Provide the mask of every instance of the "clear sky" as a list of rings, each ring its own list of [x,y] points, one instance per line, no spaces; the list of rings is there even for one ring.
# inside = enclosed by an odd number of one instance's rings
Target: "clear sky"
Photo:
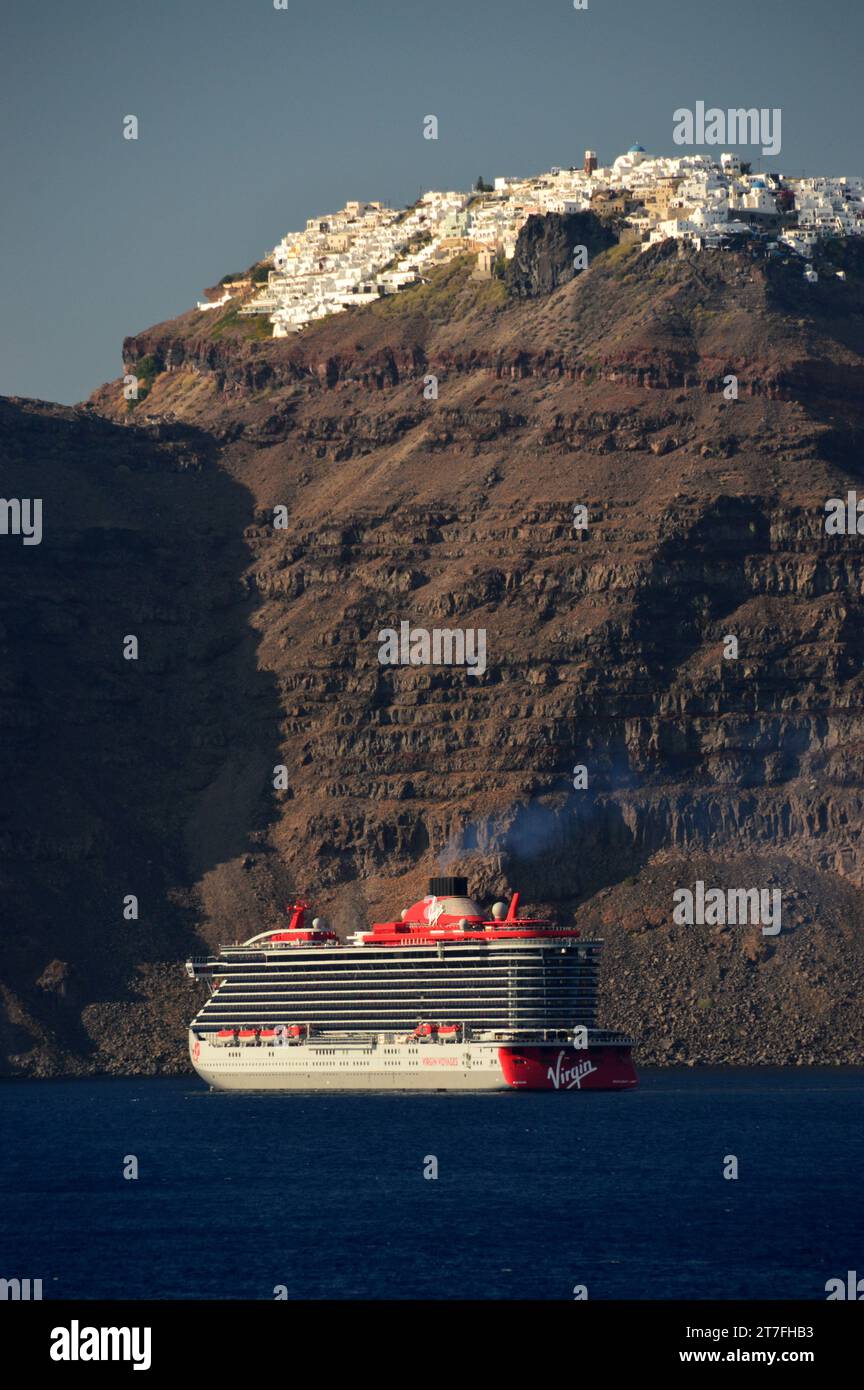
[[[578,163],[589,146],[604,164],[638,140],[653,153],[675,153],[672,113],[677,107],[781,107],[783,152],[760,166],[784,172],[864,173],[862,139],[864,0],[592,0],[579,12],[570,0],[291,0],[279,11],[270,0],[4,0],[0,85],[3,209],[0,225],[0,392],[73,403],[119,372],[122,337],[190,308],[206,286],[262,257],[286,232],[354,197],[407,204],[425,187],[466,188],[477,179]],[[139,140],[123,139],[123,117],[139,117]],[[423,117],[438,116],[439,140],[423,139]]]

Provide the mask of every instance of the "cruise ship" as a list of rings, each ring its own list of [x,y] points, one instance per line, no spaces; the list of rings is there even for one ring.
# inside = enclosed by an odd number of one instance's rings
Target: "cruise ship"
[[[185,967],[191,979],[207,981],[211,993],[189,1027],[189,1051],[194,1070],[213,1088],[223,1090],[461,1090],[629,1090],[637,1084],[631,1038],[596,1027],[597,976],[602,941],[582,939],[578,930],[519,915],[519,894],[485,912],[468,894],[467,879],[448,876],[430,879],[428,894],[403,912],[399,920],[376,924],[343,942],[301,901],[292,905],[288,924],[219,950],[215,957],[190,959]]]

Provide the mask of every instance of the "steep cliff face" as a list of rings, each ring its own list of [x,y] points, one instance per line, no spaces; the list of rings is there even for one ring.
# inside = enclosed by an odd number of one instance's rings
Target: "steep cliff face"
[[[26,1058],[25,1069],[70,1070],[111,1065],[129,1037],[141,1045],[147,1066],[175,1063],[178,1049],[163,1014],[182,992],[177,1024],[189,1000],[181,980],[158,966],[194,946],[199,910],[191,888],[216,865],[244,854],[267,817],[266,774],[278,715],[273,677],[259,670],[248,619],[254,605],[241,580],[250,556],[242,537],[249,504],[243,489],[215,466],[212,442],[199,431],[180,426],[147,432],[120,428],[87,412],[6,400],[0,404],[4,495],[42,499],[43,541],[27,547],[11,534],[0,537],[0,644],[2,648],[0,870],[4,1055]],[[137,659],[125,659],[132,637],[138,642]]]
[[[589,212],[573,214],[533,215],[529,217],[518,239],[515,255],[507,265],[506,278],[508,289],[513,296],[524,298],[535,298],[549,293],[589,267],[595,256],[615,245],[618,239],[611,226]],[[574,255],[580,247],[582,255]]]
[[[307,892],[341,931],[399,910],[439,864],[468,873],[479,893],[513,889],[607,937],[604,1020],[644,1037],[644,1059],[864,1061],[864,1029],[851,1000],[863,977],[862,537],[824,533],[824,501],[856,487],[864,418],[864,255],[843,246],[844,282],[826,270],[814,287],[791,270],[728,253],[679,254],[667,245],[645,254],[615,245],[550,293],[522,299],[457,262],[395,299],[323,322],[292,341],[268,342],[234,312],[184,316],[126,340],[124,362],[149,371],[147,397],[131,408],[114,382],[77,413],[10,402],[1,421],[21,494],[47,497],[44,545],[24,551],[2,537],[0,563],[9,571],[3,741],[23,807],[7,821],[6,890],[18,927],[3,934],[9,1071],[182,1066],[182,1025],[195,1000],[172,966],[194,937],[212,944],[270,925],[288,891]],[[774,938],[740,928],[675,926],[672,892],[700,878],[714,886],[780,888],[784,930]],[[380,632],[410,627],[484,630],[488,670],[380,664]],[[542,239],[520,249],[526,283],[539,283]],[[142,884],[140,922],[123,922],[122,897]],[[139,635],[139,661],[122,661],[122,637]]]

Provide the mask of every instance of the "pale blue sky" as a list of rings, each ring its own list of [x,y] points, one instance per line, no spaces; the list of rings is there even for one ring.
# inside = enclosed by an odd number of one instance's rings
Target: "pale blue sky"
[[[594,0],[577,12],[569,0],[290,0],[285,12],[264,0],[4,0],[0,92],[4,204],[0,232],[0,392],[73,402],[119,372],[122,337],[191,307],[206,285],[264,255],[285,232],[351,198],[382,199],[401,206],[427,187],[466,187],[478,178],[579,162],[589,146],[606,162],[638,139],[649,151],[674,153],[672,112],[681,105],[781,107],[783,152],[762,166],[789,172],[863,173],[861,64],[864,6],[860,0]],[[122,119],[131,112],[141,120],[138,142],[122,139]],[[440,119],[438,142],[422,139],[422,118],[432,112]]]

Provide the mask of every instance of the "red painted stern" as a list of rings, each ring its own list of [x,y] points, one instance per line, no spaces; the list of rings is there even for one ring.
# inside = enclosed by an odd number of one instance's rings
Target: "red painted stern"
[[[639,1084],[630,1048],[610,1046],[580,1049],[565,1045],[509,1046],[499,1048],[499,1058],[506,1081],[512,1088],[530,1090],[629,1090]]]

